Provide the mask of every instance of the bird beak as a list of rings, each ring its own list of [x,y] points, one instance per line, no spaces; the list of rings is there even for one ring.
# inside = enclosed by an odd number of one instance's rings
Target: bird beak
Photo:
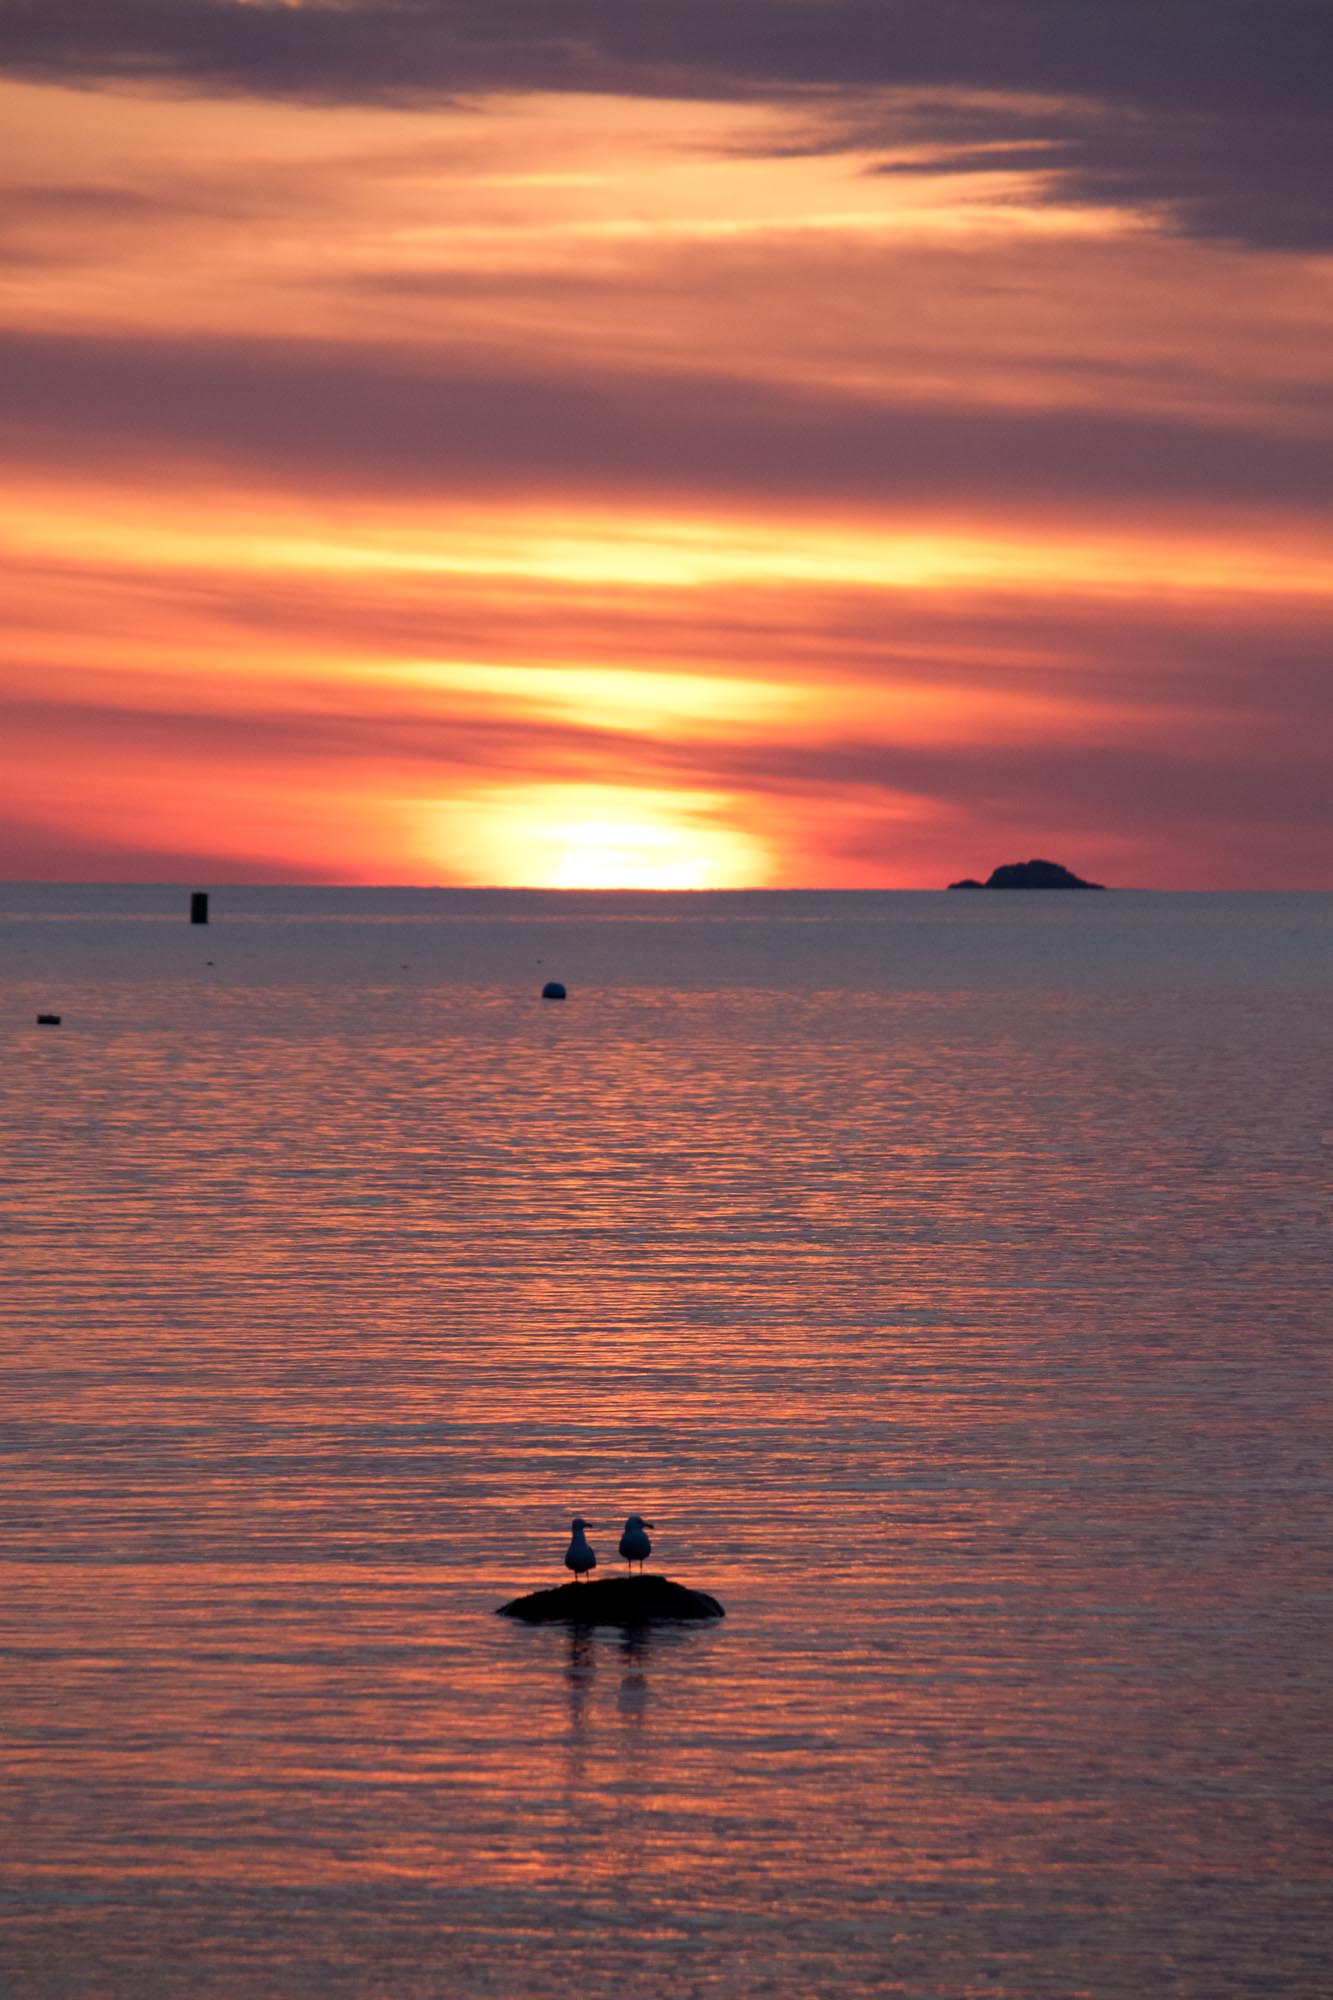
[[[650,1529],[655,1527],[655,1524],[651,1522],[644,1522],[642,1525],[646,1528]]]

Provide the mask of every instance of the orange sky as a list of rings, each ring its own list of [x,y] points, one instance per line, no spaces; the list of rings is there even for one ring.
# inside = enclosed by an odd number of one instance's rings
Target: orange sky
[[[578,89],[519,40],[461,95],[440,81],[303,77],[267,6],[190,0],[199,24],[247,17],[222,75],[212,42],[89,52],[75,34],[0,48],[0,360],[6,385],[1,499],[5,798],[0,803],[0,873],[10,878],[925,887],[1040,852],[1102,880],[1156,886],[1331,886],[1328,636],[1333,577],[1327,411],[1333,264],[1313,223],[1293,232],[1290,189],[1231,186],[1224,139],[1253,126],[1240,82],[1207,111],[1218,131],[1182,166],[1141,104],[1138,178],[1113,158],[1111,108],[1034,78],[756,80],[678,53],[668,82],[637,78],[634,51]]]

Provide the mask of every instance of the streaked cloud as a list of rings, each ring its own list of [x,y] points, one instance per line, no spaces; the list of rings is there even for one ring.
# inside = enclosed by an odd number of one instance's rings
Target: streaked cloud
[[[1094,0],[904,0],[666,0],[648,9],[606,0],[543,0],[541,7],[494,0],[178,0],[10,0],[0,20],[0,67],[25,78],[161,86],[317,103],[442,103],[514,90],[722,100],[780,96],[802,104],[815,94],[966,92],[1049,101],[1036,117],[990,114],[983,140],[975,123],[956,165],[976,172],[978,144],[1008,144],[1010,164],[1031,165],[1038,145],[1047,171],[1070,182],[1062,197],[1164,205],[1183,229],[1283,248],[1328,245],[1331,221],[1326,79],[1333,70],[1333,18],[1323,0],[1123,0],[1113,10]]]
[[[1328,16],[1298,5],[1046,7],[719,0],[719,6],[240,5],[240,0],[132,0],[118,8],[20,0],[0,19],[0,367],[8,776],[5,872],[233,873],[260,879],[939,882],[1022,850],[1066,854],[1098,880],[1327,882],[1333,865],[1320,763],[1330,724],[1325,638],[1333,578],[1327,358],[1333,300],[1316,64]]]

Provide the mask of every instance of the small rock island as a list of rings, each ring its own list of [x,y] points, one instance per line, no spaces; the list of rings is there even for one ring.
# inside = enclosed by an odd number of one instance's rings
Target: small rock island
[[[948,884],[950,890],[995,889],[1066,889],[1102,891],[1105,885],[1084,880],[1060,864],[1040,859],[1033,859],[1026,862],[1004,864],[995,868],[984,884],[972,877]]]
[[[498,1608],[498,1615],[533,1624],[611,1625],[633,1627],[658,1622],[679,1622],[718,1619],[726,1615],[718,1599],[653,1572],[570,1584],[530,1593]]]

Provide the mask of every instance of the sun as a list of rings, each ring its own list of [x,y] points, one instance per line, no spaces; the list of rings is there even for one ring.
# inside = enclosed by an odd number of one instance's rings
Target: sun
[[[615,786],[549,786],[494,789],[468,799],[438,804],[430,809],[429,845],[434,858],[455,878],[475,885],[616,890],[698,890],[761,885],[769,874],[767,851],[757,838],[727,822],[724,811],[732,803],[719,794],[680,794]]]
[[[550,829],[553,856],[552,886],[563,888],[642,889],[692,890],[716,885],[719,860],[690,828],[623,819],[589,819]]]

